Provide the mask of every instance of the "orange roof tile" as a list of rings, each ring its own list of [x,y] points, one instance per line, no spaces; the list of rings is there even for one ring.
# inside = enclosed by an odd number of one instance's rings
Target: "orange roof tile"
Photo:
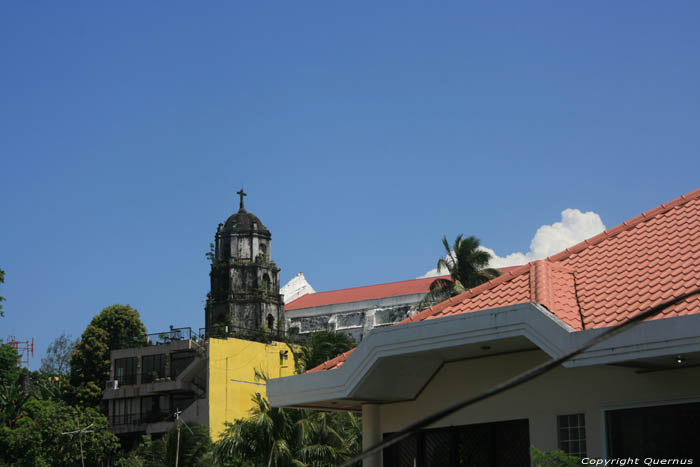
[[[576,330],[614,326],[635,314],[661,302],[700,286],[700,188],[690,193],[660,206],[548,258],[519,267],[513,268],[501,276],[408,318],[401,322],[415,322],[479,310],[528,302],[536,302],[546,307],[561,320]],[[700,296],[695,296],[664,310],[657,318],[700,313]],[[321,370],[339,368],[348,356],[345,354],[317,368]]]

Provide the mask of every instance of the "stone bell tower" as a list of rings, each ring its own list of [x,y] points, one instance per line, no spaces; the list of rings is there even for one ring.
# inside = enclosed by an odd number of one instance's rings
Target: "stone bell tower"
[[[208,329],[228,327],[231,332],[264,328],[284,331],[285,325],[283,301],[279,291],[280,270],[271,259],[271,233],[254,214],[247,212],[244,206],[245,194],[242,189],[237,193],[240,197],[240,206],[238,212],[230,216],[224,224],[219,224],[215,237],[215,247],[210,274],[211,286],[205,312],[205,324]]]

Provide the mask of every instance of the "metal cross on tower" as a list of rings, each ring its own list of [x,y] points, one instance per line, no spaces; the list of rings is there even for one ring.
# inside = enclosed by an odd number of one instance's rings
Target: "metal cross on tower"
[[[241,187],[241,190],[236,193],[240,196],[240,210],[243,210],[244,208],[244,196],[248,196],[247,195],[243,190]]]

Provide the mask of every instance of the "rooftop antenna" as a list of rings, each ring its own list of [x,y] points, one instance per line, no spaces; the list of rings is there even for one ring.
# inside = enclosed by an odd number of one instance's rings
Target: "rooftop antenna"
[[[30,357],[34,357],[34,338],[32,337],[31,341],[27,340],[25,341],[21,341],[17,340],[15,336],[9,335],[6,340],[5,344],[12,346],[17,352],[19,356],[17,364],[20,366],[26,365],[24,366],[29,367]],[[0,344],[2,343],[2,339],[0,339]]]
[[[61,435],[68,435],[72,436],[73,435],[78,434],[80,447],[81,459],[82,467],[85,467],[84,456],[82,441],[82,434],[95,431],[90,429],[94,423],[91,423],[83,428],[74,431],[61,433]]]
[[[176,421],[177,435],[177,443],[176,452],[175,467],[178,467],[179,461],[180,436],[181,428],[181,424],[185,426],[188,430],[193,435],[192,431],[186,423],[180,419],[180,415],[182,414],[182,410],[176,409],[174,413]]]

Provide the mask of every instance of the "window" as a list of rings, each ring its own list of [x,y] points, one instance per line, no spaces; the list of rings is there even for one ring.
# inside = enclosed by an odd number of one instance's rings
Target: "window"
[[[607,411],[605,415],[608,458],[627,457],[653,458],[700,459],[700,444],[698,440],[697,422],[700,418],[700,402],[632,408]]]
[[[128,358],[115,359],[114,363],[115,367],[114,372],[114,379],[117,380],[120,386],[136,384],[137,366],[137,357],[130,357]]]
[[[267,326],[270,330],[274,329],[274,318],[270,313],[267,317]]]
[[[586,453],[585,418],[583,414],[572,414],[568,415],[561,415],[557,417],[558,437],[558,447],[568,455],[572,456],[585,457]]]
[[[126,399],[116,399],[113,403],[113,410],[111,420],[110,419],[112,425],[123,425],[127,424],[138,423],[140,418],[139,407],[139,402],[138,398],[130,398]]]
[[[265,273],[262,278],[263,286],[263,290],[268,293],[270,292],[270,283],[271,283],[269,275],[266,273]]]
[[[173,410],[178,410],[183,411],[186,409],[194,402],[195,398],[193,393],[184,393],[182,394],[174,394],[172,397],[172,406]]]
[[[422,430],[384,450],[383,461],[384,467],[478,466],[483,467],[530,467],[529,446],[529,424],[527,419],[429,429]]]
[[[177,378],[178,375],[194,361],[195,355],[193,352],[178,352],[171,354],[171,362],[170,373],[172,378]]]
[[[142,360],[142,383],[148,383],[152,382],[156,379],[163,378],[165,375],[165,355],[163,354],[144,356]]]
[[[152,423],[164,420],[166,418],[170,415],[168,412],[167,396],[147,396],[141,398],[141,421],[147,423]]]

